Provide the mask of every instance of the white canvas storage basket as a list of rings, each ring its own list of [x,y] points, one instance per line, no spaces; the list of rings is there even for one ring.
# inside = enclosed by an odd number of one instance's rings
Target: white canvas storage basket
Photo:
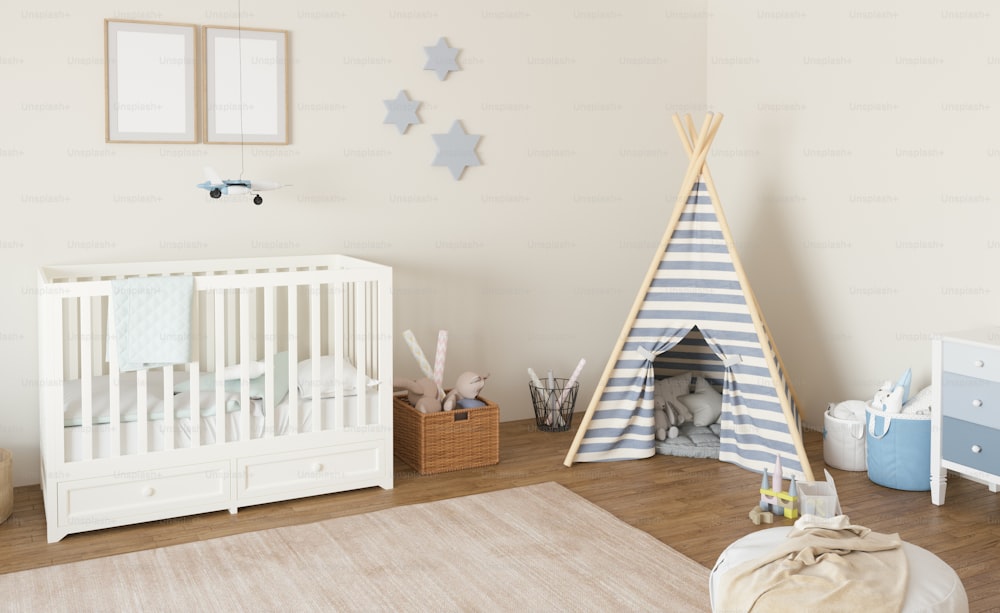
[[[866,457],[866,438],[865,431],[866,425],[864,421],[849,420],[836,417],[826,410],[824,420],[824,460],[827,466],[848,471],[863,471],[867,470]]]

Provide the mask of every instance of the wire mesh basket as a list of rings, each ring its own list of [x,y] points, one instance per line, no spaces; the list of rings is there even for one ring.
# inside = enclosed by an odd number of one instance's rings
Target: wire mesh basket
[[[550,386],[546,381],[541,381],[542,387],[538,387],[530,380],[529,386],[535,413],[537,427],[540,431],[551,432],[559,432],[568,430],[571,426],[573,412],[579,388],[579,382],[573,382],[572,386],[566,387],[570,380],[562,378],[554,378]]]

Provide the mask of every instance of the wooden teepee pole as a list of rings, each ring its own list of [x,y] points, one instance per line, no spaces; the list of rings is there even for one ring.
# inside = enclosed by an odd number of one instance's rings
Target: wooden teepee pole
[[[752,319],[772,380],[776,384],[783,380],[778,371],[779,366],[784,373],[784,380],[795,406],[800,406],[788,378],[788,372],[779,355],[756,299],[739,257],[716,188],[706,161],[701,169],[704,182],[711,198],[714,210],[751,314]],[[797,422],[788,397],[779,389],[777,395],[803,471],[804,480],[813,481],[814,477]],[[687,131],[682,125],[678,116],[674,115],[673,120],[687,154],[692,158],[695,151],[691,143],[696,137],[695,127],[690,115],[685,116]]]
[[[772,348],[774,356],[778,360],[779,368],[785,373],[785,383],[796,406],[802,406],[799,402],[797,393],[787,375],[788,371],[781,357],[776,344],[774,344]],[[765,316],[756,299],[753,287],[748,283],[744,289],[752,303],[759,318],[767,334],[767,339],[774,341],[770,334],[770,329],[766,322]],[[710,172],[706,163],[704,167],[706,177],[708,177],[708,183],[711,187],[711,194],[713,198],[717,198],[717,194],[715,191],[714,181],[712,181]],[[686,117],[687,127],[691,134],[692,140],[696,134],[694,124],[689,115]],[[720,204],[719,211],[721,223],[728,227],[725,217]],[[732,250],[738,261],[738,254],[734,247]],[[740,262],[740,268],[742,271],[742,265]]]
[[[619,358],[645,298],[648,288],[654,278],[665,251],[677,226],[693,187],[699,176],[710,146],[717,132],[723,117],[721,113],[707,114],[690,155],[689,165],[681,185],[671,218],[634,301],[632,308],[624,324],[610,358],[607,363],[586,411],[582,418],[573,442],[564,461],[564,465],[572,466],[573,462],[592,419],[602,393]]]

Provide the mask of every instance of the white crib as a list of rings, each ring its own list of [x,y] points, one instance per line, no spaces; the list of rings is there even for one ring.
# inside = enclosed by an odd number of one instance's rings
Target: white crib
[[[390,267],[340,255],[305,256],[43,267],[39,272],[39,379],[42,480],[49,543],[73,533],[226,509],[233,513],[245,506],[374,486],[393,488],[392,437],[392,280]],[[191,276],[193,280],[191,362],[132,372],[119,371],[112,312],[112,280],[157,276]]]

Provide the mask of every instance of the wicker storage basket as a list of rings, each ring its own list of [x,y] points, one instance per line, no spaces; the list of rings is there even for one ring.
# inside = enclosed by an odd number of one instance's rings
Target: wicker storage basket
[[[12,466],[12,453],[5,449],[0,449],[0,523],[5,522],[12,513],[13,505]]]
[[[481,396],[476,399],[486,403],[485,407],[426,413],[415,410],[405,398],[393,397],[394,414],[393,434],[394,454],[423,475],[439,473],[497,464],[499,460],[499,406]]]

